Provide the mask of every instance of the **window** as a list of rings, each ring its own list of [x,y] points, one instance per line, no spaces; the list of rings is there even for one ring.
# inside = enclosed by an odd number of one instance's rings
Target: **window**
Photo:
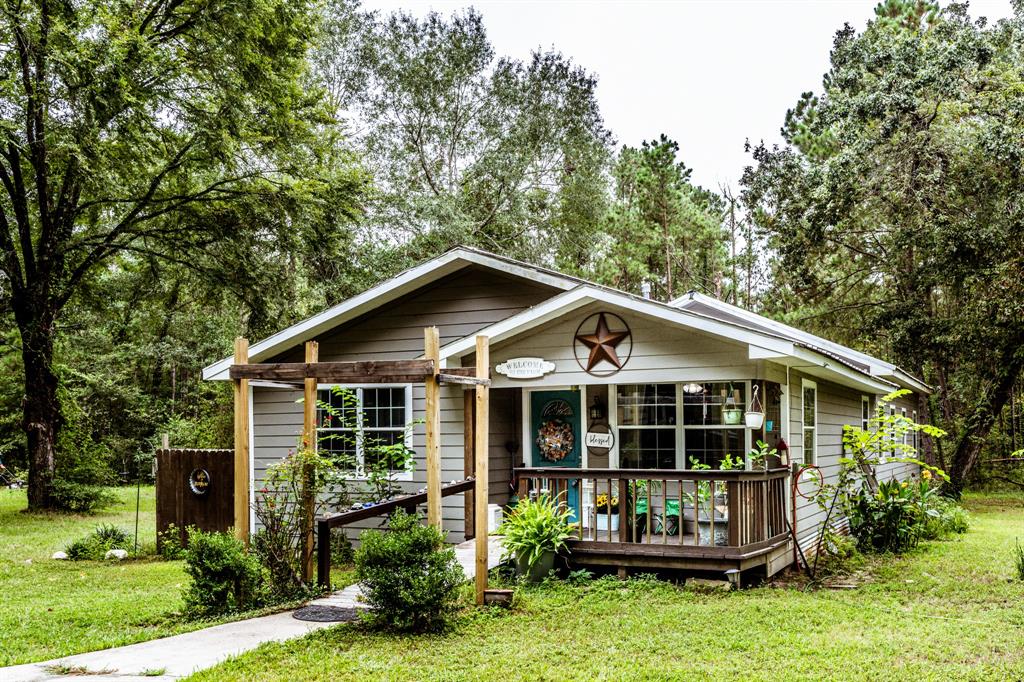
[[[318,390],[317,429],[317,446],[320,451],[335,461],[338,467],[362,475],[367,465],[380,464],[393,471],[398,465],[387,466],[388,451],[383,447],[405,442],[406,447],[411,447],[408,425],[412,422],[411,405],[411,386],[374,386],[366,387],[328,388]]]
[[[911,433],[911,444],[914,449],[916,454],[919,447],[919,443],[918,436],[919,432],[915,429]],[[918,423],[918,419],[917,412],[915,409],[912,413],[912,420],[915,425],[919,424]]]
[[[861,429],[866,432],[868,431],[871,417],[871,398],[868,396],[861,396]]]
[[[902,439],[902,444],[905,446],[910,445],[910,435],[911,431],[907,427],[905,422],[901,424],[901,429],[903,430]],[[901,415],[904,421],[907,419],[907,412],[906,408],[901,408]]]
[[[716,470],[727,454],[742,459],[747,450],[744,417],[747,394],[747,382],[718,382],[688,383],[683,386],[683,412],[684,434],[683,440],[685,459],[683,468],[691,468],[693,459]]]
[[[677,407],[676,385],[672,384],[631,384],[616,386],[617,425],[619,432],[620,468],[672,469],[676,467],[676,441]]]
[[[895,422],[896,410],[895,406],[891,405],[889,407],[889,415],[890,419],[887,427],[886,434],[889,441],[890,447],[888,451],[890,456],[895,456],[896,452],[895,443],[896,434],[895,427]]]
[[[816,464],[817,426],[816,382],[808,380],[802,380],[802,407],[803,429],[803,460],[805,464]]]

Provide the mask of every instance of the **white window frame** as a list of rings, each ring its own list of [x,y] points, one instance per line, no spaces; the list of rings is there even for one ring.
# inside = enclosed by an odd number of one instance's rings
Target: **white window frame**
[[[915,452],[915,456],[918,451],[919,447],[919,433],[915,428],[911,433],[911,444]],[[912,410],[912,421],[915,426],[918,425],[918,415],[917,410]]]
[[[620,384],[608,384],[609,427],[616,435],[615,446],[609,456],[609,466],[616,469],[621,467],[619,448],[620,443],[619,430],[634,428],[674,428],[676,432],[675,442],[676,452],[675,468],[681,470],[688,468],[685,451],[685,431],[689,429],[698,430],[721,429],[734,429],[743,431],[743,453],[728,453],[737,456],[742,455],[748,469],[750,468],[749,455],[752,445],[751,430],[743,424],[735,425],[716,424],[700,425],[684,425],[684,397],[682,386],[688,383],[722,383],[743,384],[748,401],[751,394],[751,380],[707,379],[674,382],[639,381],[624,382]],[[618,424],[618,386],[623,385],[670,384],[675,385],[676,413],[676,426],[623,426]],[[783,397],[787,402],[782,408],[783,415],[788,409],[788,397],[784,392]]]
[[[904,430],[902,437],[902,443],[905,447],[910,444],[910,430]],[[903,406],[901,409],[901,415],[903,419],[907,419],[908,413],[907,409]]]
[[[871,397],[867,395],[861,395],[861,429],[866,432],[869,430],[869,424],[872,417],[871,402]]]
[[[804,464],[817,464],[818,434],[819,436],[818,404],[817,395],[818,387],[816,382],[805,378],[801,380],[801,405],[800,416],[802,428],[801,437],[801,442],[802,460]],[[814,425],[808,426],[806,422],[806,389],[812,388],[814,392]],[[812,431],[812,446],[810,454],[806,451],[806,437],[807,431]]]
[[[686,468],[680,464],[684,456],[682,452],[681,439],[682,397],[681,384],[676,382],[630,382],[619,384],[609,384],[609,427],[615,434],[615,463],[614,468],[621,468],[621,454],[619,450],[622,439],[619,434],[621,430],[661,429],[674,431],[675,455],[675,469]],[[675,425],[619,425],[618,420],[618,387],[626,385],[669,385],[673,386],[674,392],[676,419]]]
[[[341,389],[356,391],[356,428],[320,428],[318,419],[316,445],[319,449],[319,433],[324,432],[354,432],[371,433],[377,431],[397,431],[397,427],[365,427],[363,417],[363,389],[396,388],[404,389],[405,414],[402,428],[406,447],[413,450],[413,430],[410,426],[413,420],[413,405],[412,384],[317,384],[317,391]],[[354,470],[345,470],[346,476],[353,480],[367,480],[364,468],[363,438],[357,436],[355,444],[356,448],[356,465]],[[415,468],[415,456],[412,466],[405,470],[391,470],[392,479],[398,481],[412,481]]]

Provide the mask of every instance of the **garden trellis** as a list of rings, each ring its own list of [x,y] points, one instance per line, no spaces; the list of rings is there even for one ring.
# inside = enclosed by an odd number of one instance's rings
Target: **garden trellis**
[[[426,463],[427,484],[425,496],[428,524],[441,530],[441,499],[447,494],[472,491],[473,499],[476,560],[475,582],[477,603],[483,604],[487,584],[488,424],[489,400],[489,339],[485,336],[476,336],[476,367],[445,368],[441,366],[439,334],[437,327],[426,327],[424,331],[424,356],[420,359],[335,362],[319,362],[317,341],[306,341],[304,363],[249,363],[247,339],[236,338],[234,358],[229,374],[234,386],[235,532],[240,539],[248,541],[251,530],[249,522],[250,462],[250,420],[249,381],[259,381],[264,385],[285,388],[303,388],[304,398],[302,439],[310,447],[316,447],[316,395],[319,382],[347,384],[396,383],[423,383],[425,387]],[[466,434],[467,472],[472,471],[474,477],[454,486],[442,486],[440,443],[440,389],[441,385],[458,385],[473,393],[472,419],[466,414],[466,424],[471,424],[472,436]],[[302,580],[310,582],[313,572],[315,519],[313,501],[311,495],[304,497]],[[343,513],[320,519],[320,548],[318,579],[322,585],[329,582],[329,528],[347,521]],[[364,510],[378,516],[394,508],[414,506],[420,501],[420,495],[410,495]],[[469,464],[469,452],[474,454],[471,470]]]

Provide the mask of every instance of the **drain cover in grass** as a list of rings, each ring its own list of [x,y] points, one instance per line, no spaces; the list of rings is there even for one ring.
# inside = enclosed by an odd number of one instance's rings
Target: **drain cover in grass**
[[[298,620],[318,622],[350,622],[358,620],[361,609],[349,607],[328,606],[320,605],[312,605],[298,609],[293,613],[293,617]]]

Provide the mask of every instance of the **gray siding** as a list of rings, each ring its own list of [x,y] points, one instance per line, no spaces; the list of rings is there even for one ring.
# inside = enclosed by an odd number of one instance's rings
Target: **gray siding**
[[[818,420],[818,440],[816,464],[820,467],[827,483],[837,482],[840,466],[840,460],[843,455],[842,435],[844,424],[860,426],[862,412],[861,399],[864,393],[805,375],[794,370],[791,374],[789,395],[790,399],[790,436],[787,440],[792,458],[805,462],[803,447],[802,380],[807,378],[817,382]],[[797,533],[801,545],[806,551],[814,546],[827,513],[814,502],[797,496]],[[909,464],[891,463],[879,467],[877,473],[879,480],[886,480],[890,478],[905,479],[916,473],[918,468]],[[847,527],[847,522],[837,507],[830,522],[833,527],[843,529]],[[912,413],[913,395],[897,403],[897,408],[906,405],[909,417]]]
[[[318,338],[320,361],[345,361],[375,359],[409,359],[423,354],[423,327],[436,325],[443,345],[539,303],[557,292],[552,288],[487,270],[470,267]],[[301,391],[254,387],[253,393],[253,435],[254,481],[259,487],[267,467],[296,447],[302,428]],[[464,478],[463,388],[446,386],[442,388],[441,421],[442,480],[446,482]],[[509,430],[507,405],[513,399],[496,390],[492,395],[491,476],[491,489],[498,502],[506,489],[511,459],[505,447]],[[444,525],[453,541],[461,541],[464,529],[464,505],[462,495],[445,498],[443,508]],[[419,455],[412,480],[401,485],[410,493],[425,486],[425,469],[422,457],[425,447],[424,425],[418,424],[413,431],[413,447]],[[413,388],[413,419],[421,419],[424,414],[424,387],[416,384]],[[300,346],[275,358],[271,362],[303,361],[304,351]]]

